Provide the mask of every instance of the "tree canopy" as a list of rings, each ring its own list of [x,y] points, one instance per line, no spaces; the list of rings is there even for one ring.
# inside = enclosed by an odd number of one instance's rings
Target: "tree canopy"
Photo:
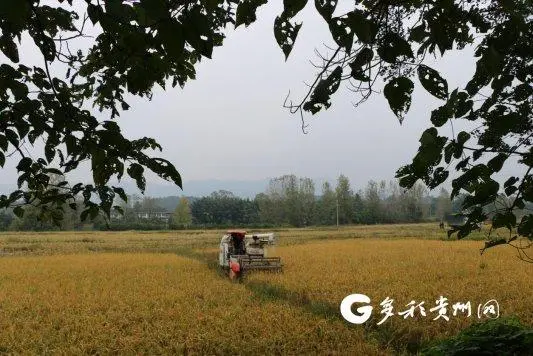
[[[130,175],[142,192],[145,188],[145,173],[147,169],[181,187],[181,177],[172,163],[148,152],[162,149],[153,138],[127,139],[114,119],[130,106],[124,99],[127,94],[151,98],[153,86],[182,85],[195,77],[195,65],[204,58],[210,58],[214,47],[222,44],[228,25],[249,26],[256,20],[256,10],[268,0],[83,0],[60,0],[43,3],[38,0],[2,0],[0,4],[0,50],[10,60],[0,66],[0,166],[11,155],[20,155],[18,189],[0,198],[0,208],[16,204],[33,204],[42,207],[42,215],[60,221],[65,201],[75,205],[75,197],[81,195],[85,206],[83,217],[95,217],[101,209],[109,216],[116,195],[126,199],[123,189],[109,184],[110,179]],[[315,0],[313,6],[328,26],[335,47],[332,56],[323,57],[323,64],[305,96],[296,102],[288,101],[286,105],[292,113],[301,115],[316,114],[332,106],[332,96],[344,82],[365,101],[375,92],[376,80],[385,83],[383,94],[401,124],[410,108],[415,81],[443,103],[431,112],[431,126],[421,134],[419,151],[410,163],[396,171],[401,185],[408,189],[421,180],[432,190],[444,183],[453,169],[458,172],[452,182],[452,197],[466,192],[462,207],[468,218],[466,224],[451,231],[462,239],[488,217],[486,207],[493,205],[492,228],[509,228],[509,237],[488,240],[486,247],[512,242],[520,236],[533,240],[533,214],[517,215],[516,210],[533,201],[533,151],[531,143],[533,132],[533,3],[528,0],[371,0],[355,3],[348,12],[340,14],[336,10],[338,0]],[[461,51],[468,47],[475,47],[476,71],[463,88],[449,88],[446,78],[428,65],[427,56],[441,56],[450,51]],[[308,4],[308,0],[283,0],[283,12],[273,20],[274,37],[285,56],[289,57],[302,25],[293,19]],[[49,189],[49,175],[72,171],[85,161],[91,164],[94,184],[59,182],[54,189]],[[42,66],[27,66],[20,48],[22,41],[34,42],[42,54]],[[524,175],[507,177],[503,185],[495,180],[494,175],[515,160],[524,171]],[[74,41],[84,37],[87,25],[98,31],[89,48],[75,48]],[[32,158],[23,149],[25,144],[33,144],[39,139],[44,141],[42,157]],[[463,119],[476,125],[472,131],[454,132],[452,123]],[[109,120],[98,120],[90,109],[91,105],[109,115]],[[50,68],[58,63],[66,67],[66,74],[60,78]],[[508,204],[495,204],[501,191],[509,197]],[[23,206],[17,206],[16,214],[23,215]],[[450,133],[443,132],[448,123]]]

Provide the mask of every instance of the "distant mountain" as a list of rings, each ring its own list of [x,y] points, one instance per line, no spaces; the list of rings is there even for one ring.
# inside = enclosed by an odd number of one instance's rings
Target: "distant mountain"
[[[187,196],[200,197],[210,195],[212,192],[220,190],[227,190],[242,198],[253,198],[258,194],[266,190],[269,180],[264,178],[264,180],[244,181],[222,180],[205,180],[185,181],[183,184],[183,191],[174,185],[162,183],[147,182],[145,195],[153,197]],[[120,185],[125,189],[128,194],[139,194],[138,190],[133,182],[127,182]]]
[[[245,198],[253,198],[258,194],[265,191],[269,182],[268,178],[263,180],[245,181],[221,180],[206,180],[188,181],[184,182],[184,187],[183,194],[190,196],[206,196],[211,194],[213,191],[224,190],[230,191],[236,195]]]
[[[181,198],[180,196],[164,196],[166,197],[161,197],[155,198],[155,202],[158,207],[162,210],[168,212],[172,212],[175,210],[179,203]],[[198,198],[194,197],[186,197],[189,202],[189,204],[191,204]]]
[[[213,191],[224,190],[230,191],[237,196],[244,198],[254,198],[255,195],[265,191],[269,182],[268,178],[263,180],[244,181],[224,180],[203,180],[185,181],[183,184],[184,189],[182,190],[178,187],[169,183],[163,182],[161,183],[147,182],[146,187],[145,195],[153,197],[164,197],[191,196],[198,197],[210,195]],[[141,194],[133,181],[125,179],[117,185],[122,187],[127,193],[132,195],[137,194]],[[13,184],[0,184],[0,194],[7,194],[18,188]],[[109,183],[113,185],[117,183]]]

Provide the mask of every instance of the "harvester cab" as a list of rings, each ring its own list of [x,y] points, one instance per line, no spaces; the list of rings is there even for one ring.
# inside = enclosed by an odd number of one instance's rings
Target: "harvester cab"
[[[266,257],[266,247],[275,244],[275,237],[274,233],[265,233],[247,234],[246,231],[238,230],[230,230],[222,238],[220,243],[219,258],[219,263],[220,267],[227,271],[232,279],[241,276],[250,271],[256,270],[281,271],[282,265],[280,257]]]

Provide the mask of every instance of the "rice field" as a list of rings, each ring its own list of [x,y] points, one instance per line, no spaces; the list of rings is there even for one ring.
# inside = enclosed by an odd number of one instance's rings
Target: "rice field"
[[[217,247],[222,231],[138,232],[105,232],[5,233],[0,236],[0,353],[31,354],[322,354],[383,355],[416,352],[429,341],[455,334],[478,319],[477,306],[491,299],[498,300],[501,316],[515,315],[526,324],[533,325],[532,265],[517,260],[512,248],[495,248],[480,255],[481,241],[448,241],[436,224],[360,226],[337,229],[281,229],[277,231],[279,245],[269,250],[269,254],[281,256],[285,265],[281,274],[252,273],[241,282],[230,282],[216,267]],[[343,298],[355,292],[368,295],[374,308],[371,319],[361,325],[350,324],[342,318],[338,308]],[[414,317],[405,319],[396,312],[408,310],[407,303],[425,301],[425,317],[417,310]],[[440,296],[448,298],[448,322],[430,310]],[[395,314],[377,326],[383,316],[380,304],[387,297],[393,300]],[[469,301],[472,305],[472,315],[452,315],[451,304]]]

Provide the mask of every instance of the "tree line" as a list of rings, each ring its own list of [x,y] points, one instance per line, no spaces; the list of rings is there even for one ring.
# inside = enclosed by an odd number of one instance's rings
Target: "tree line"
[[[64,206],[65,217],[60,226],[56,226],[38,209],[28,208],[22,217],[15,216],[11,210],[5,210],[0,213],[0,230],[74,230],[78,229],[149,230],[224,227],[238,226],[243,227],[276,227],[280,226],[295,227],[355,224],[408,223],[442,220],[461,209],[462,195],[451,201],[449,191],[441,189],[439,195],[433,197],[425,186],[418,184],[407,190],[403,189],[394,181],[371,181],[362,189],[355,191],[347,177],[341,174],[334,185],[325,181],[318,190],[312,178],[285,175],[270,180],[264,192],[256,195],[253,199],[239,197],[229,191],[221,190],[204,197],[168,197],[160,198],[132,195],[128,197],[128,202],[116,202],[122,212],[113,214],[108,218],[101,214],[94,218],[89,222],[81,222],[80,215],[82,206]]]

